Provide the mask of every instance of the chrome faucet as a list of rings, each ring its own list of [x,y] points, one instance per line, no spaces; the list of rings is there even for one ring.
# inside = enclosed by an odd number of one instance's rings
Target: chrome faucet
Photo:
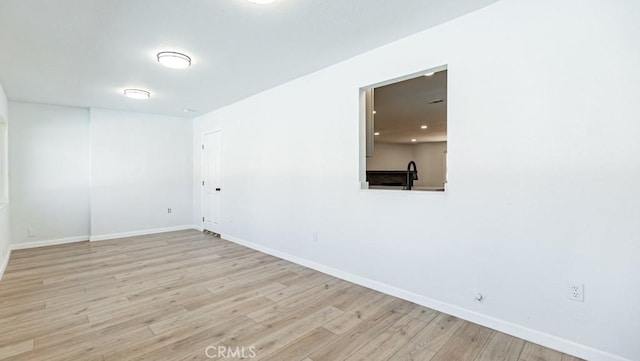
[[[411,190],[413,187],[413,182],[414,180],[418,180],[418,173],[416,164],[413,160],[408,163],[407,169],[407,173],[406,190]],[[412,165],[413,167],[413,172],[412,169]]]

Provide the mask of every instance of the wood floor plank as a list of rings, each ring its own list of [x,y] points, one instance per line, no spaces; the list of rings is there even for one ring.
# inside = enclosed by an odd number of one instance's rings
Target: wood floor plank
[[[522,361],[562,361],[562,354],[559,352],[528,342],[526,342],[524,346],[521,354],[519,360]]]
[[[277,282],[272,282],[268,283],[265,283],[259,286],[255,286],[248,289],[246,288],[231,289],[224,292],[212,292],[209,288],[206,295],[188,300],[182,304],[188,311],[193,311],[203,307],[210,307],[215,304],[224,304],[227,300],[231,298],[237,301],[265,296],[277,290],[281,289],[285,286]]]
[[[401,348],[394,354],[388,360],[399,361],[429,361],[435,356],[436,352],[429,349],[421,346],[413,342],[409,342],[401,346]]]
[[[172,294],[165,297],[138,303],[130,302],[123,302],[115,303],[96,308],[89,308],[84,312],[91,323],[115,319],[128,319],[150,311],[155,311],[165,309],[172,309],[174,314],[182,313],[187,310],[179,304],[180,296],[184,296],[183,294],[177,295]]]
[[[345,285],[341,285],[339,280],[333,280],[325,284],[310,289],[293,297],[288,298],[279,302],[275,302],[267,307],[261,308],[249,313],[248,316],[257,322],[270,322],[276,319],[282,318],[291,313],[297,312],[302,308],[309,307],[310,303],[315,306],[320,306],[326,300],[337,295],[337,292]]]
[[[329,306],[312,313],[295,315],[283,320],[280,320],[272,324],[266,324],[266,330],[252,335],[241,335],[232,339],[224,339],[223,343],[231,347],[245,347],[249,345],[255,346],[256,350],[256,360],[262,359],[272,353],[276,350],[285,347],[291,343],[310,333],[332,319],[343,313],[333,306]],[[239,358],[231,358],[234,360]]]
[[[524,346],[524,341],[500,332],[494,332],[483,349],[474,361],[518,361],[520,355]]]
[[[365,300],[353,307],[342,315],[324,325],[323,327],[337,335],[341,335],[356,327],[359,324],[373,315],[383,310],[385,306],[395,300],[390,297],[386,297],[382,294],[376,294],[368,300]]]
[[[124,332],[113,332],[103,335],[109,337],[84,337],[81,339],[72,339],[73,343],[69,342],[64,343],[64,347],[37,347],[32,351],[10,359],[9,361],[24,361],[39,360],[56,361],[79,360],[94,360],[102,358],[102,352],[113,348],[118,347],[152,337],[153,333],[147,327],[140,327]]]
[[[239,314],[246,315],[251,309],[273,303],[265,297],[258,297],[253,299],[243,300],[241,302],[233,300],[225,300],[225,304],[216,304],[211,307],[205,307],[192,311],[176,315],[166,320],[148,325],[156,335],[160,335],[173,332],[177,329],[188,328],[200,328],[210,324],[216,324],[234,318]]]
[[[471,361],[478,355],[494,331],[472,323],[465,322],[449,340],[436,354],[430,361]]]
[[[409,316],[423,321],[427,323],[431,322],[439,313],[437,311],[424,307],[420,306],[416,306],[414,310],[413,310],[408,314]]]
[[[582,361],[579,358],[565,354],[563,354],[561,360],[564,361]]]
[[[318,285],[326,283],[330,281],[330,277],[320,273],[309,277],[304,275],[293,279],[288,281],[289,282],[293,282],[293,284],[287,286],[287,285],[287,281],[282,282],[285,286],[285,288],[276,291],[266,296],[277,302],[292,297],[292,296],[305,291]]]
[[[348,361],[384,361],[388,359],[413,338],[421,330],[426,326],[425,322],[406,315],[389,328],[374,338],[363,347],[346,359]]]
[[[116,349],[108,350],[103,354],[105,361],[116,361],[140,359],[146,359],[145,355],[152,355],[148,357],[154,357],[154,351],[161,349],[164,351],[167,346],[170,348],[175,347],[182,349],[182,345],[186,342],[214,342],[217,337],[216,335],[222,334],[237,327],[241,327],[251,323],[252,321],[240,315],[235,317],[214,325],[200,328],[193,328],[191,332],[184,332],[184,329],[175,330],[165,335],[160,336],[156,336],[142,340],[126,347],[120,347]],[[168,356],[168,352],[164,352],[164,360]]]
[[[417,361],[576,361],[580,360],[396,298],[200,232],[187,230],[98,242],[85,242],[13,251],[0,287],[0,361],[49,361],[160,360],[185,361],[206,360],[207,346],[232,349],[255,347],[255,360],[266,361],[384,361],[388,360]],[[213,359],[227,360],[240,359],[236,353]]]
[[[223,360],[225,351],[227,346],[219,342],[214,342],[206,345],[205,349],[193,349],[186,353],[178,357],[172,359],[172,361],[192,361],[215,360]],[[252,350],[247,350],[247,355]],[[218,354],[218,349],[222,348],[220,352]]]
[[[261,359],[264,361],[301,360],[305,358],[317,349],[335,340],[338,336],[323,328],[316,328],[315,330],[273,353]]]
[[[128,358],[135,360],[147,360],[152,361],[161,360],[165,358],[168,353],[177,358],[189,354],[195,350],[201,355],[201,360],[207,348],[214,343],[216,339],[220,339],[229,335],[233,335],[257,332],[265,328],[260,325],[258,325],[250,319],[244,318],[242,320],[224,328],[216,327],[202,330],[202,331],[190,334],[188,337],[183,338],[178,341],[171,343],[135,358],[131,358],[131,355],[127,355]]]
[[[89,322],[85,315],[79,315],[71,317],[61,317],[54,315],[50,317],[23,324],[16,324],[14,327],[8,326],[4,329],[10,329],[10,332],[4,332],[0,333],[0,347],[21,341],[25,339],[39,337],[47,334],[56,332],[79,325],[85,324]]]
[[[10,357],[28,352],[29,351],[33,350],[34,346],[34,339],[28,339],[23,341],[22,341],[11,344],[5,345],[7,346],[0,347],[0,360],[4,360]]]
[[[154,335],[148,327],[149,324],[167,319],[176,314],[185,313],[186,311],[178,305],[161,309],[153,308],[146,309],[146,312],[140,311],[133,315],[126,317],[116,317],[99,322],[93,322],[41,336],[36,338],[35,343],[36,349],[48,349],[57,346],[64,346],[64,348],[71,348],[77,345],[90,344],[93,340],[110,339],[114,336],[118,336],[144,328],[152,335]]]
[[[380,311],[350,331],[344,334],[337,340],[321,348],[309,356],[313,361],[336,361],[345,359],[366,345],[369,341],[377,336],[404,316],[402,313],[394,312]]]
[[[429,323],[413,340],[417,348],[424,349],[428,349],[437,352],[448,342],[458,329],[462,326],[463,322],[462,320],[455,317],[444,314],[439,314],[436,318]]]
[[[33,302],[16,304],[13,302],[8,303],[4,306],[0,306],[0,319],[5,319],[7,318],[20,316],[26,314],[43,310],[46,308],[46,303],[42,301],[35,301]]]

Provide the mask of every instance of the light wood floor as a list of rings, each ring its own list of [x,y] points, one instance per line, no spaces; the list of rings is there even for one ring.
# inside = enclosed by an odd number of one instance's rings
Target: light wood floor
[[[525,361],[573,361],[577,359],[471,323],[359,286],[320,273],[195,231],[183,231],[156,235],[92,243],[86,242],[13,252],[6,272],[0,284],[0,360],[117,360],[207,360],[205,349],[212,356],[225,349],[241,353],[243,347],[247,359],[255,353],[254,360],[288,361],[293,360],[316,361],[364,360],[477,361],[502,360]]]

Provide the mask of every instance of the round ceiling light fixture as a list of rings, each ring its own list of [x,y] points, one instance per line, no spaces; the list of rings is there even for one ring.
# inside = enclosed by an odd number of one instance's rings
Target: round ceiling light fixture
[[[415,142],[418,140],[414,138],[415,139],[411,139],[411,142]]]
[[[422,124],[421,129],[426,129],[429,127],[427,125],[423,125]]]
[[[157,61],[164,66],[169,68],[176,69],[184,69],[190,67],[191,63],[191,58],[184,54],[176,52],[169,51],[165,51],[157,54]]]
[[[124,95],[130,98],[135,99],[149,99],[150,97],[150,92],[145,90],[137,89],[125,89],[124,91]]]

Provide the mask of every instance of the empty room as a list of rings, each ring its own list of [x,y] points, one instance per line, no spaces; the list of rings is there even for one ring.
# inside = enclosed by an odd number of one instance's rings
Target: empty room
[[[640,1],[630,0],[50,0],[0,0],[0,361],[249,360],[280,361],[640,361]]]

